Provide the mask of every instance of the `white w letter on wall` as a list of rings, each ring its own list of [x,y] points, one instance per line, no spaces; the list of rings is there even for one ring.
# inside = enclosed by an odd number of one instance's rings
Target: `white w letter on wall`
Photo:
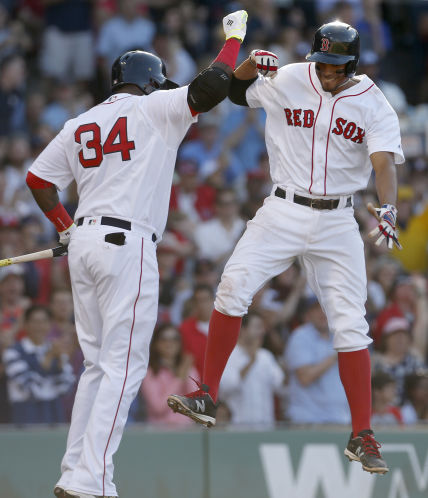
[[[344,464],[348,465],[344,460],[344,456],[340,454],[336,445],[332,444],[309,444],[305,446],[296,472],[294,472],[288,446],[284,444],[263,444],[259,447],[269,498],[315,498],[320,487],[325,498],[373,498],[372,493],[375,483],[375,477],[363,471],[358,463],[349,464],[348,478],[344,473]]]

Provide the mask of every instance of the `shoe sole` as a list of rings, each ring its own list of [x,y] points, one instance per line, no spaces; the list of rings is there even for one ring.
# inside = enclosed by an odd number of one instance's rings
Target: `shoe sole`
[[[356,461],[361,463],[363,470],[373,474],[374,473],[382,475],[388,472],[390,468],[381,467],[377,467],[369,468],[362,464],[360,459],[358,456],[351,452],[346,448],[345,448],[344,452],[345,456],[350,460],[348,461]]]
[[[206,415],[198,414],[194,412],[188,408],[182,403],[180,399],[174,396],[169,396],[167,400],[168,405],[175,413],[179,413],[190,418],[196,422],[205,426],[208,428],[214,426],[216,422],[215,418]]]

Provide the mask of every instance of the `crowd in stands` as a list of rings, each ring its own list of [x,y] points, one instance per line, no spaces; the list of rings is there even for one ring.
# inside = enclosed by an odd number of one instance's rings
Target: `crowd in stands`
[[[227,13],[244,7],[249,13],[247,36],[239,54],[242,61],[254,47],[277,52],[281,65],[304,61],[315,27],[337,17],[356,26],[362,38],[360,72],[368,74],[381,88],[400,117],[406,163],[399,167],[398,223],[403,251],[375,246],[368,235],[377,222],[366,210],[367,201],[377,205],[373,177],[366,191],[355,195],[355,213],[365,245],[368,283],[367,317],[370,327],[373,368],[373,425],[402,425],[428,422],[428,153],[425,142],[428,107],[428,5],[425,1],[335,0],[0,0],[0,259],[56,246],[56,232],[32,199],[24,180],[31,162],[63,126],[64,122],[108,97],[110,64],[123,50],[139,48],[155,52],[165,61],[169,78],[184,86],[215,56],[222,44],[221,19]],[[193,380],[201,377],[210,314],[221,272],[239,237],[272,188],[264,139],[264,111],[239,107],[226,100],[192,126],[179,151],[166,232],[158,247],[160,282],[158,322],[152,339],[149,370],[130,412],[130,421],[184,427],[190,419],[171,413],[166,404],[167,394],[193,391]],[[297,260],[287,271],[276,277],[258,292],[243,323],[239,342],[229,361],[220,388],[219,423],[270,425],[281,422],[292,424],[349,424],[350,417],[325,316]],[[69,421],[76,385],[84,364],[73,323],[73,305],[66,257],[36,261],[0,269],[0,422],[22,425],[36,423],[56,424]],[[76,208],[77,194],[74,184],[59,196],[72,216]]]

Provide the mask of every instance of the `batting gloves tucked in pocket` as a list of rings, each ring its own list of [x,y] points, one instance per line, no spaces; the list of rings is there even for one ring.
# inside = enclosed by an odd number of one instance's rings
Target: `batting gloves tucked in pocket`
[[[379,236],[375,243],[378,247],[384,239],[386,241],[388,249],[392,249],[394,244],[395,244],[398,249],[402,249],[402,247],[398,240],[398,232],[396,226],[397,208],[393,205],[389,204],[385,204],[380,208],[376,208],[377,217],[379,222],[378,226],[368,234],[371,237]]]
[[[225,35],[226,41],[230,38],[236,38],[242,43],[245,37],[247,25],[246,26],[248,15],[245,10],[239,10],[227,15],[223,19],[223,27]]]
[[[268,51],[256,49],[252,51],[249,57],[252,64],[257,68],[259,73],[263,76],[268,77],[273,77],[277,74],[278,66],[278,57],[273,53]]]

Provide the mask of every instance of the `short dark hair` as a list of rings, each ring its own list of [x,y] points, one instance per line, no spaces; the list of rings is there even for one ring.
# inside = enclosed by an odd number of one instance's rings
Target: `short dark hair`
[[[194,287],[193,294],[194,295],[202,290],[202,292],[204,291],[208,292],[211,296],[214,296],[214,290],[210,285],[206,284],[198,284]]]
[[[25,321],[29,321],[34,313],[41,311],[45,313],[50,320],[52,316],[50,311],[46,306],[38,304],[30,306],[25,312],[24,315],[24,319]]]
[[[247,327],[252,318],[257,317],[263,320],[263,316],[257,311],[250,311],[245,315],[243,316],[242,321],[242,327]]]
[[[395,378],[390,374],[386,372],[380,370],[375,372],[372,376],[371,382],[373,390],[378,390],[382,389],[386,386],[393,383],[395,384],[396,382]]]

